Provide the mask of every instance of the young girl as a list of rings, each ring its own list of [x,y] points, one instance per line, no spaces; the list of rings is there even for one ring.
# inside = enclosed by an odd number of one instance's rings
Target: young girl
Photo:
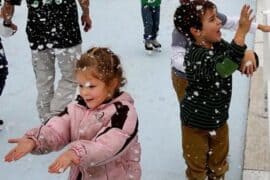
[[[8,143],[17,143],[16,147],[11,150],[5,157],[5,161],[9,162],[16,161],[28,153],[39,154],[43,154],[59,150],[68,145],[68,148],[50,165],[48,169],[50,173],[58,173],[62,172],[69,167],[71,167],[69,178],[71,180],[86,180],[90,179],[117,180],[133,179],[137,180],[141,178],[140,158],[141,150],[138,141],[138,118],[132,99],[128,93],[119,90],[125,84],[125,80],[118,56],[113,53],[109,48],[92,48],[82,55],[76,66],[76,78],[79,85],[80,94],[77,98],[77,102],[73,102],[68,105],[65,111],[49,120],[47,124],[41,126],[30,130],[22,138],[16,139],[10,139]]]

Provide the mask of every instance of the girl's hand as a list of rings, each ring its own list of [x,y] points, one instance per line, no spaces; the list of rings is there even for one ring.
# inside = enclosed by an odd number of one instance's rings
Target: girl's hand
[[[256,16],[251,17],[251,15],[253,11],[250,7],[249,5],[244,5],[242,8],[239,21],[239,28],[241,31],[241,32],[245,34],[248,33],[249,30],[252,22],[255,17]]]
[[[80,161],[79,158],[73,150],[67,150],[62,154],[49,166],[48,171],[48,172],[53,173],[61,173],[65,171],[72,163],[78,165]]]
[[[11,143],[17,143],[16,147],[11,150],[5,157],[5,161],[8,162],[15,161],[21,158],[32,151],[35,147],[36,145],[34,141],[34,140],[24,137],[22,138],[9,139],[8,142]]]

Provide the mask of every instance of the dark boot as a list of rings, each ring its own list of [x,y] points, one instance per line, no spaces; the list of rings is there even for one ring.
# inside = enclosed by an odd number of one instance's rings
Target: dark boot
[[[2,120],[0,120],[0,130],[2,130],[4,125],[4,121]]]

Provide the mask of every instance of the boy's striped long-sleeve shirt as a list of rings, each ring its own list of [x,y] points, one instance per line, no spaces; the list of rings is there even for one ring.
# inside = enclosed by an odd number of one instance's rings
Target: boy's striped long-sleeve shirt
[[[223,125],[229,117],[228,113],[230,105],[232,89],[232,76],[230,75],[226,77],[222,76],[217,67],[226,67],[227,60],[239,66],[242,58],[243,58],[246,46],[240,47],[232,41],[230,44],[222,39],[221,42],[215,43],[212,49],[204,48],[195,44],[192,44],[185,57],[185,69],[188,81],[188,85],[185,96],[181,104],[181,116],[182,124],[185,125],[196,128],[211,130],[215,129]]]

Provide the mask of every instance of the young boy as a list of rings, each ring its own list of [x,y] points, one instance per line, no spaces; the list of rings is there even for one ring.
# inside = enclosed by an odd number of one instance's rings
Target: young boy
[[[144,33],[145,49],[149,51],[153,50],[156,48],[161,48],[161,44],[157,41],[157,34],[159,29],[160,15],[160,8],[161,0],[141,0],[141,10],[144,28]]]
[[[213,3],[206,0],[196,0],[178,7],[174,15],[174,22],[177,30],[186,35],[192,42],[185,56],[186,76],[188,80],[188,85],[185,92],[185,95],[181,103],[182,139],[183,155],[187,165],[186,174],[189,180],[204,180],[207,176],[209,180],[216,179],[223,179],[226,171],[228,170],[228,164],[226,160],[229,148],[228,127],[227,122],[232,90],[232,74],[239,66],[246,50],[245,37],[250,28],[253,18],[250,18],[252,12],[249,6],[244,6],[242,9],[239,22],[239,26],[236,31],[233,41],[229,44],[221,38],[221,21],[217,16],[217,12],[216,7]],[[248,54],[254,54],[252,51]]]
[[[176,29],[174,28],[173,32],[172,33],[172,41],[171,45],[172,49],[171,64],[171,68],[172,72],[171,75],[173,86],[175,90],[178,100],[180,103],[183,98],[187,84],[184,67],[183,65],[185,52],[189,44],[186,37]],[[218,17],[221,21],[222,25],[222,29],[231,30],[235,31],[237,29],[238,25],[239,18],[232,17],[226,16],[226,15],[219,12],[217,14]],[[245,57],[248,59],[243,58],[245,59],[244,60],[241,64],[241,72],[247,75],[248,76],[252,75],[253,72],[256,71],[256,65],[258,68],[258,62],[251,61],[251,60],[247,53]],[[270,26],[268,25],[259,24],[255,22],[252,22],[249,32],[250,33],[255,34],[257,29],[263,32],[270,32]],[[186,3],[190,2],[190,0],[179,0],[180,4]]]

